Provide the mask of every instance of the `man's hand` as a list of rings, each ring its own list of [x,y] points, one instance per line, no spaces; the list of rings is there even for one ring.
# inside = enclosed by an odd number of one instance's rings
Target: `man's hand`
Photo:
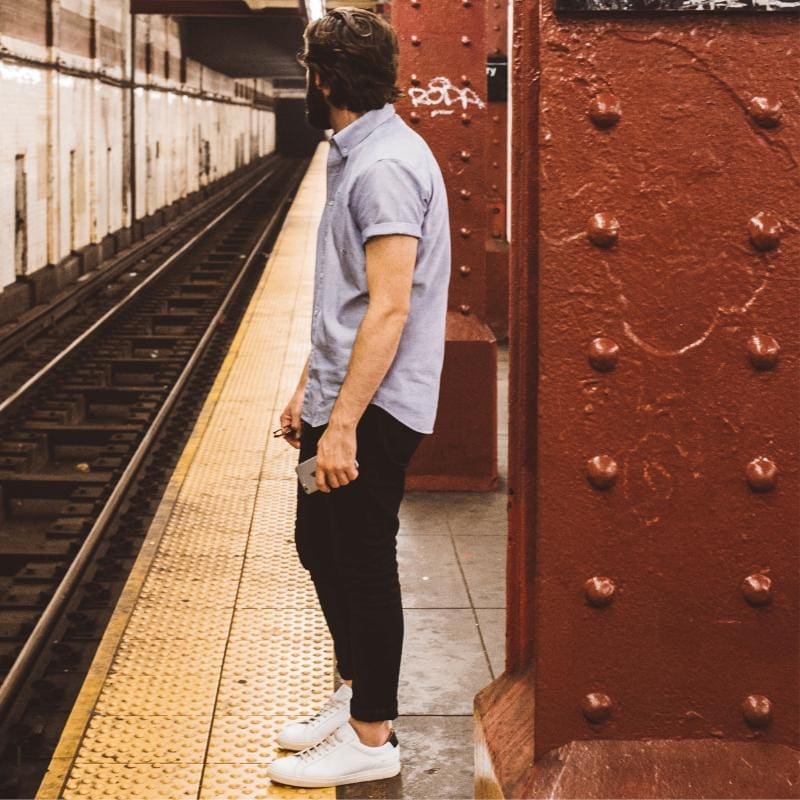
[[[280,421],[282,429],[287,432],[284,437],[285,441],[296,449],[300,448],[301,415],[303,398],[303,392],[296,391],[280,416]]]
[[[355,427],[350,426],[342,427],[333,427],[329,425],[319,440],[317,450],[316,482],[319,490],[327,493],[334,489],[346,485],[357,478],[359,473],[355,464],[357,447]]]

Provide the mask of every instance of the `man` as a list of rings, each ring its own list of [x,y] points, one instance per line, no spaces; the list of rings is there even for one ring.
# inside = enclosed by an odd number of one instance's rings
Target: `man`
[[[340,7],[308,25],[301,62],[307,66],[307,110],[309,122],[320,129],[333,129],[327,168],[327,202],[319,224],[310,353],[294,394],[280,417],[287,443],[299,449],[300,462],[317,455],[317,492],[307,495],[298,487],[295,541],[300,561],[310,574],[332,637],[341,686],[313,717],[287,725],[279,734],[278,745],[301,752],[272,762],[269,777],[297,787],[331,786],[396,776],[401,769],[398,741],[390,722],[398,715],[397,696],[403,634],[403,616],[396,555],[399,507],[404,491],[405,469],[424,434],[432,433],[438,403],[450,267],[450,236],[446,194],[441,172],[427,144],[395,114],[398,42],[391,26],[375,13]]]

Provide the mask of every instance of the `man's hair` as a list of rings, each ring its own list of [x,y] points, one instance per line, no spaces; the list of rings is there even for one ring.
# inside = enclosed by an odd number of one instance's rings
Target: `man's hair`
[[[311,22],[305,30],[305,49],[299,56],[300,63],[319,74],[321,83],[330,89],[329,101],[335,107],[348,109],[354,112],[364,112],[378,108],[401,97],[402,93],[397,85],[398,43],[394,28],[379,15],[366,10],[349,7],[340,7]]]

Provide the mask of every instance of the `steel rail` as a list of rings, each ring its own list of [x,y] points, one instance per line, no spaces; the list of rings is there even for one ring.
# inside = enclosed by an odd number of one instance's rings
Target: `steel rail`
[[[150,273],[123,298],[103,314],[89,327],[82,332],[46,364],[0,403],[0,415],[6,411],[20,399],[62,361],[138,295],[143,290],[155,280],[179,258],[194,246],[276,172],[277,164],[263,177],[232,204],[219,214],[177,250],[171,254],[154,270]]]
[[[15,694],[26,678],[26,671],[31,667],[74,590],[106,527],[167,416],[198,362],[251,264],[259,253],[264,242],[272,233],[282,218],[282,212],[293,189],[297,174],[295,170],[289,183],[290,188],[283,193],[269,221],[249,254],[200,340],[116,484],[103,508],[15,660],[0,687],[0,720],[4,717],[15,699]],[[215,223],[225,217],[269,177],[272,172],[216,219]],[[138,293],[145,284],[140,284],[134,291]],[[105,314],[99,322],[106,320],[110,314]],[[172,263],[176,256],[171,256],[167,262]],[[187,245],[181,248],[181,253],[186,250]]]
[[[67,295],[47,303],[40,309],[30,309],[22,315],[21,320],[11,332],[4,334],[0,340],[0,360],[19,350],[32,338],[46,330],[67,315],[84,300],[91,297],[108,281],[112,280],[141,261],[151,256],[157,248],[166,243],[171,237],[179,235],[204,215],[223,204],[250,183],[252,176],[245,175],[236,178],[177,220],[171,222],[134,245],[129,252],[124,252],[109,260],[107,264],[87,275],[87,279],[75,285]],[[265,170],[275,162],[277,157],[267,156],[261,166]]]

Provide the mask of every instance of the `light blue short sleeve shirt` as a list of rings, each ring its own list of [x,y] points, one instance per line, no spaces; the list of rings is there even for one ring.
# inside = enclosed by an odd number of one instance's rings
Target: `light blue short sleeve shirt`
[[[331,137],[327,166],[327,198],[318,231],[308,379],[303,400],[302,418],[313,427],[327,423],[349,365],[353,344],[369,302],[364,244],[372,237],[393,234],[411,235],[419,240],[408,315],[395,357],[371,401],[420,433],[432,433],[437,411],[441,373],[444,355],[445,325],[451,262],[450,228],[446,192],[441,171],[426,142],[397,115],[392,103],[366,113]]]

